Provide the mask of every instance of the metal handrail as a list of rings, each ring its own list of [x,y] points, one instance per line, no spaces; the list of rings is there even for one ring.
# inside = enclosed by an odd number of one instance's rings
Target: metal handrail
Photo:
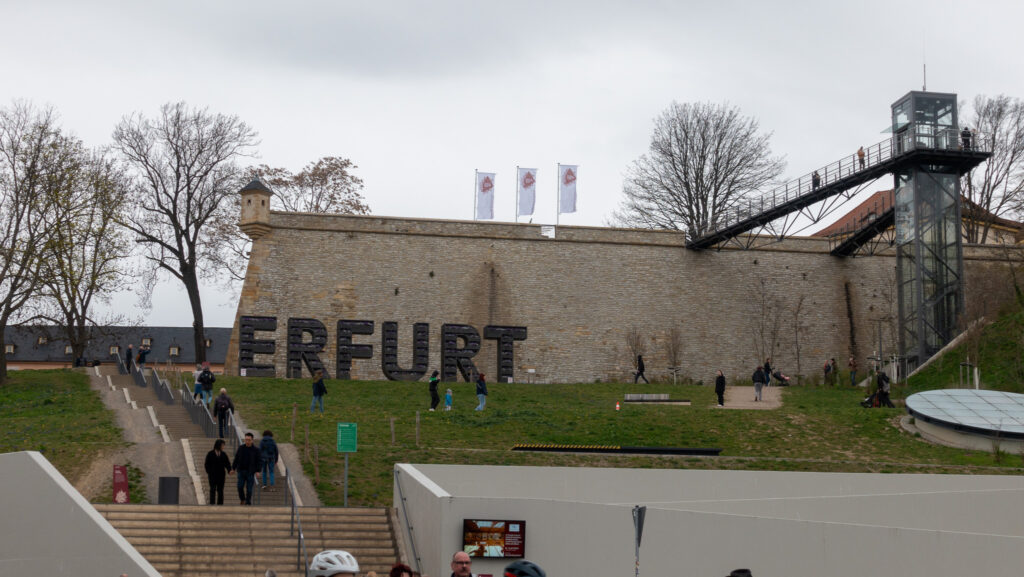
[[[137,385],[144,388],[148,386],[144,376],[138,368],[137,364],[133,358],[130,362],[133,368],[132,374],[133,382]]]
[[[413,528],[412,523],[408,515],[406,507],[406,500],[402,487],[399,468],[394,468],[394,474],[397,488],[398,488],[401,506],[409,540],[410,546],[412,550],[413,558],[416,565],[416,571],[422,575],[421,561],[416,549],[413,533]]]
[[[119,353],[110,355],[117,360],[118,371],[120,375],[124,375],[128,373],[126,366],[124,363],[123,359]]]
[[[152,379],[153,381],[152,386],[158,397],[161,400],[166,404],[171,405],[174,403],[174,395],[167,380],[161,377],[155,366],[151,369]]]
[[[862,166],[856,152],[839,160],[776,187],[757,199],[747,198],[747,206],[738,205],[720,215],[720,219],[699,236],[706,237],[784,204],[860,172],[888,162],[899,156],[919,150],[964,151],[986,153],[992,150],[991,139],[982,134],[972,134],[969,145],[965,147],[957,129],[944,129],[933,133],[929,125],[913,125],[910,129],[865,148],[865,158]],[[814,173],[818,173],[818,182],[814,181]]]
[[[303,571],[304,575],[308,570],[308,559],[300,517],[295,496],[296,488],[288,467],[285,467],[286,483],[288,490],[287,494],[290,499],[291,511],[290,536],[295,536],[296,525],[298,529],[297,548],[297,568]]]
[[[208,406],[202,402],[195,402],[191,392],[189,392],[185,383],[180,385],[181,404],[189,415],[193,422],[201,427],[206,437],[211,438],[217,438],[217,424],[209,410]]]

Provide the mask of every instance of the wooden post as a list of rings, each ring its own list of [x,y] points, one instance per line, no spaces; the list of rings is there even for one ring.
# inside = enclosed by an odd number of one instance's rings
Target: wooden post
[[[394,417],[390,417],[390,423],[391,441],[391,445],[395,445],[395,419]]]
[[[305,436],[304,449],[306,463],[310,461],[309,442],[309,427],[308,422],[305,426]]]
[[[415,438],[416,446],[419,447],[420,445],[420,412],[416,410],[415,433]]]
[[[291,425],[290,442],[294,442],[295,427],[297,416],[297,403],[293,403],[293,412],[292,414]]]
[[[320,483],[319,468],[319,464],[318,445],[314,444],[314,460],[313,462],[314,466],[315,478],[315,482],[317,485]]]

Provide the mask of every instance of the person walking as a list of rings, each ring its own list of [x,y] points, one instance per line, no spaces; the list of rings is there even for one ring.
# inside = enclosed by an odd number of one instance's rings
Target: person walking
[[[767,386],[771,386],[772,372],[772,368],[770,363],[771,359],[770,357],[766,357],[764,364],[765,382]]]
[[[240,505],[251,505],[254,486],[256,477],[260,475],[261,463],[261,456],[260,449],[254,446],[254,434],[248,431],[244,438],[244,444],[237,449],[232,466],[237,478],[237,487]]]
[[[435,370],[431,375],[429,381],[429,391],[431,399],[431,402],[429,410],[431,412],[435,411],[436,408],[440,401],[440,398],[438,393],[439,377],[439,371]]]
[[[476,382],[476,394],[479,400],[479,405],[474,409],[477,411],[483,411],[485,407],[488,391],[485,379],[485,373],[479,373]]]
[[[859,169],[865,169],[865,163],[866,158],[865,151],[862,145],[857,152],[857,156],[859,164]]]
[[[755,390],[755,397],[754,401],[758,402],[762,401],[762,390],[765,384],[765,375],[763,366],[759,365],[753,374],[752,379]]]
[[[816,189],[820,187],[821,182],[821,178],[818,172],[814,171],[812,174],[812,189]]]
[[[971,148],[972,133],[969,127],[965,126],[961,132],[962,148],[965,150],[970,150]]]
[[[830,358],[831,379],[831,383],[833,386],[837,385],[838,377],[838,367],[837,362],[835,358]]]
[[[201,388],[202,399],[204,404],[208,404],[212,398],[212,391],[216,378],[210,369],[209,361],[202,364],[202,371],[199,377]]]
[[[638,379],[643,379],[648,385],[649,383],[644,374],[645,372],[645,364],[642,355],[638,355],[636,362],[636,372],[634,378],[634,384],[638,383]]]
[[[133,349],[133,345],[129,344],[125,352],[125,363],[128,374],[131,374],[132,363],[134,350]]]
[[[223,449],[225,442],[223,439],[217,439],[212,450],[208,452],[205,461],[204,467],[208,477],[210,492],[210,505],[223,505],[226,474],[231,472],[231,464],[230,460]]]
[[[225,431],[228,420],[228,413],[234,411],[233,403],[227,393],[225,388],[221,388],[220,393],[214,404],[214,415],[218,421],[218,437],[225,437]]]
[[[278,447],[270,430],[265,430],[259,447],[261,455],[263,488],[273,490],[275,483],[275,467],[279,457]]]
[[[832,366],[829,360],[826,361],[823,367],[823,385],[831,385],[831,378]]]
[[[139,371],[144,373],[145,369],[146,359],[150,351],[150,347],[146,345],[141,345],[138,354],[138,359]]]
[[[453,394],[452,389],[448,388],[445,394],[445,402],[444,411],[451,411],[453,406]]]
[[[890,394],[891,386],[890,379],[885,371],[882,370],[878,372],[877,379],[877,393],[880,405],[890,408],[895,408],[890,398]]]
[[[850,372],[851,386],[857,386],[856,376],[857,370],[857,362],[855,358],[851,356],[848,362],[848,367]]]
[[[726,384],[726,380],[722,371],[718,369],[715,381],[715,391],[718,401],[717,407],[724,407],[724,395]]]
[[[314,375],[316,379],[312,386],[312,393],[313,397],[310,408],[310,413],[314,414],[316,406],[319,406],[319,416],[323,418],[324,410],[323,396],[327,394],[327,390],[324,383],[323,370],[317,369]]]
[[[193,402],[197,404],[202,397],[203,399],[202,390],[202,384],[200,381],[200,376],[202,373],[202,366],[199,364],[197,364],[193,373],[194,379],[194,385]]]

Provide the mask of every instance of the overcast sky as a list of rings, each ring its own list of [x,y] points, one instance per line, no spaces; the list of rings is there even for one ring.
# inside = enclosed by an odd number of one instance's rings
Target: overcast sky
[[[169,3],[0,0],[3,26],[0,30],[0,97],[26,99],[58,109],[65,127],[91,145],[108,144],[113,126],[128,112],[155,114],[161,104],[178,100],[239,116],[261,134],[257,162],[295,170],[324,155],[352,158],[365,182],[364,195],[374,215],[471,219],[474,169],[497,173],[495,217],[513,221],[515,166],[539,168],[536,223],[555,222],[555,164],[579,164],[578,213],[561,215],[561,224],[602,225],[620,202],[624,170],[647,148],[653,119],[673,101],[729,102],[759,120],[776,153],[787,159],[789,177],[805,174],[886,137],[891,102],[923,85],[922,64],[926,62],[928,90],[957,93],[962,101],[1002,93],[1024,98],[1019,27],[1024,18],[1024,2],[1012,1],[699,2],[669,1],[594,2],[370,1],[274,2],[182,1]],[[174,286],[160,288],[148,325],[190,325],[186,295]],[[203,304],[208,326],[230,326],[235,305],[210,286]],[[119,300],[122,311],[135,301],[130,294]]]

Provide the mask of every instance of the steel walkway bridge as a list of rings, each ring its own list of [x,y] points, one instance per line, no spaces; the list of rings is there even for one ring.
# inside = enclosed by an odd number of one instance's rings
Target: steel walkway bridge
[[[744,241],[737,240],[742,234],[762,228],[773,241],[783,240],[793,223],[788,217],[801,215],[815,224],[831,212],[830,210],[808,211],[816,204],[843,196],[848,200],[863,186],[905,167],[933,164],[956,167],[961,176],[991,156],[991,147],[980,142],[976,135],[965,147],[956,130],[935,133],[916,132],[906,131],[866,148],[863,163],[856,153],[782,185],[761,197],[757,203],[752,202],[725,215],[716,228],[687,241],[687,248],[697,250],[720,248],[728,243],[736,243],[742,248],[751,248],[753,242],[759,235],[749,235]],[[895,210],[890,206],[861,228],[840,233],[843,237],[833,244],[832,255],[850,256],[876,236],[893,227]],[[772,226],[777,220],[786,218],[786,222],[780,227]]]

